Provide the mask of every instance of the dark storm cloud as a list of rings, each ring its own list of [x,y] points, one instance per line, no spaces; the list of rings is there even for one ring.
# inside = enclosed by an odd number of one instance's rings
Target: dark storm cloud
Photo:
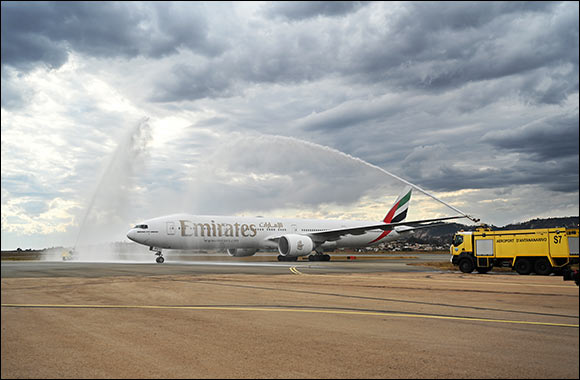
[[[354,1],[291,1],[287,2],[275,2],[267,5],[264,12],[267,16],[286,19],[294,21],[308,19],[320,16],[341,16],[356,11],[368,2]]]
[[[325,47],[316,38],[312,38],[308,29],[287,34],[279,34],[275,38],[255,39],[253,35],[237,43],[229,43],[238,47],[212,59],[204,60],[200,59],[192,62],[174,64],[168,71],[157,76],[154,86],[155,90],[149,100],[160,102],[167,102],[185,100],[196,100],[204,98],[220,98],[238,95],[253,84],[296,84],[309,81],[316,81],[327,75],[332,75],[332,67],[327,64],[328,56],[324,53]]]
[[[402,162],[403,171],[408,178],[430,189],[438,191],[454,191],[465,188],[488,189],[526,185],[536,185],[552,191],[571,193],[578,192],[579,149],[578,114],[577,108],[574,113],[549,117],[521,126],[492,131],[484,134],[482,138],[471,139],[474,135],[473,131],[467,135],[450,141],[428,146],[415,146]],[[451,156],[447,153],[449,149],[449,142],[453,148]],[[462,150],[463,146],[468,147],[467,151]],[[453,145],[457,141],[461,146]]]
[[[572,193],[578,190],[579,183],[577,174],[578,170],[578,160],[562,160],[557,165],[546,163],[519,161],[508,167],[503,167],[467,170],[443,164],[439,169],[417,179],[424,187],[437,191],[456,191],[462,189],[488,189],[526,185],[539,185],[544,188],[554,191]]]
[[[535,3],[488,2],[430,3],[418,2],[397,7],[387,4],[374,4],[359,12],[350,14],[348,24],[340,18],[323,18],[314,23],[306,16],[320,13],[317,3],[270,4],[267,13],[285,14],[281,9],[303,9],[304,13],[287,11],[302,21],[299,27],[275,26],[265,35],[251,30],[228,36],[230,49],[222,55],[203,64],[201,69],[199,63],[179,63],[170,72],[170,80],[160,76],[155,85],[161,88],[151,100],[158,101],[191,100],[239,95],[252,84],[275,83],[291,84],[318,81],[333,76],[355,86],[383,87],[385,91],[410,90],[439,93],[474,83],[509,79],[499,96],[518,96],[537,103],[559,104],[578,89],[578,3]],[[341,9],[355,7],[352,3],[328,4],[328,13],[337,6]],[[485,101],[492,101],[493,97],[486,97]]]
[[[234,34],[235,28],[224,34],[211,28],[205,7],[195,3],[2,2],[2,64],[26,71],[40,64],[56,69],[66,62],[70,51],[97,57],[137,57],[159,58],[187,49],[206,57],[191,63],[179,63],[153,80],[156,87],[150,100],[161,102],[227,97],[239,94],[250,84],[312,82],[335,75],[357,86],[371,84],[393,90],[443,91],[472,83],[520,75],[520,81],[502,93],[515,93],[535,102],[557,104],[578,89],[578,4],[549,2],[405,3],[401,6],[382,4],[363,7],[366,11],[356,12],[368,3],[354,2],[296,2],[267,4],[261,12],[271,17],[302,21],[299,28],[274,28],[265,36],[251,29]],[[308,21],[317,15],[328,16],[349,15],[351,22],[345,24],[341,18],[323,18],[314,23]],[[219,12],[219,6],[206,6]]]
[[[408,3],[404,10],[391,16],[387,21],[392,23],[365,42],[350,49],[345,58],[354,64],[349,66],[358,80],[380,81],[399,87],[439,91],[460,86],[473,81],[482,81],[525,73],[544,67],[556,67],[563,64],[571,64],[576,68],[559,81],[578,83],[575,73],[578,66],[578,5],[571,3],[501,3],[495,2],[425,3]],[[568,94],[574,89],[574,85],[566,89]]]
[[[396,29],[402,29],[409,28],[414,29],[419,25],[431,31],[446,29],[462,30],[480,27],[490,22],[497,17],[514,13],[531,12],[543,12],[555,6],[555,2],[475,2],[449,1],[447,2],[410,2],[406,4],[405,11],[401,12],[396,21]]]
[[[8,65],[23,70],[28,70],[39,64],[52,68],[58,68],[66,62],[71,50],[97,57],[134,57],[140,55],[156,58],[177,52],[179,48],[188,48],[205,55],[213,55],[219,53],[219,44],[209,43],[207,37],[207,25],[196,4],[184,3],[145,3],[81,2],[2,2],[1,26],[2,32],[2,65]]]
[[[579,116],[577,112],[575,115],[563,115],[537,121],[521,127],[512,129],[490,132],[483,136],[482,142],[491,144],[497,149],[515,152],[524,153],[536,161],[545,161],[557,159],[570,156],[578,158],[579,150]]]

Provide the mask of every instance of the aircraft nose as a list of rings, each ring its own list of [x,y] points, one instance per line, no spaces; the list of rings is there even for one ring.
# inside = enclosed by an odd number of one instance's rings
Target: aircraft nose
[[[127,238],[133,241],[137,242],[136,235],[137,235],[135,230],[133,229],[131,229],[127,234]]]
[[[146,245],[147,243],[148,245],[149,235],[148,231],[145,231],[141,229],[133,228],[127,233],[127,238],[137,243]]]

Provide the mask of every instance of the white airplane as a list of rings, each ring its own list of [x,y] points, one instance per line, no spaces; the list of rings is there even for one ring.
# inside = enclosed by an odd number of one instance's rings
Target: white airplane
[[[176,214],[147,220],[135,226],[128,232],[127,237],[136,242],[150,247],[150,251],[155,251],[157,263],[164,263],[162,249],[196,250],[201,249],[226,249],[229,256],[242,257],[254,255],[258,250],[268,250],[277,249],[279,253],[278,261],[297,261],[298,257],[310,255],[309,261],[330,261],[330,256],[322,252],[340,248],[356,248],[367,247],[394,240],[415,229],[440,225],[442,220],[461,218],[466,216],[458,216],[403,222],[406,218],[411,196],[412,188],[407,186],[381,222],[366,221],[305,219],[293,219],[228,216],[202,216],[186,214]]]

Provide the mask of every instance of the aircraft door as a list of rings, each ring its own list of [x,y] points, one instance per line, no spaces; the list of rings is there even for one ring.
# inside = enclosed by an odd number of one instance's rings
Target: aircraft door
[[[292,234],[293,233],[297,233],[297,226],[296,224],[292,224],[291,227]]]
[[[168,222],[166,223],[167,227],[167,234],[170,235],[174,235],[175,233],[175,223],[173,222]]]

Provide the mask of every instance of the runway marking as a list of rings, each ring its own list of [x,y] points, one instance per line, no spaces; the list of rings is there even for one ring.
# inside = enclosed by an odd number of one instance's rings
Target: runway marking
[[[173,306],[137,305],[67,305],[35,304],[2,304],[1,307],[14,308],[64,308],[79,309],[83,308],[106,309],[146,309],[169,310],[187,310],[210,311],[247,311],[270,312],[289,312],[312,313],[354,315],[378,316],[385,317],[389,316],[398,317],[451,320],[476,321],[483,322],[549,326],[558,327],[566,327],[579,328],[579,324],[570,324],[528,321],[508,320],[468,317],[430,315],[422,315],[402,313],[397,313],[373,311],[353,311],[322,309],[279,308],[224,306]]]
[[[296,267],[294,266],[290,267],[289,270],[295,274],[299,275],[303,274],[302,272],[298,271]]]

